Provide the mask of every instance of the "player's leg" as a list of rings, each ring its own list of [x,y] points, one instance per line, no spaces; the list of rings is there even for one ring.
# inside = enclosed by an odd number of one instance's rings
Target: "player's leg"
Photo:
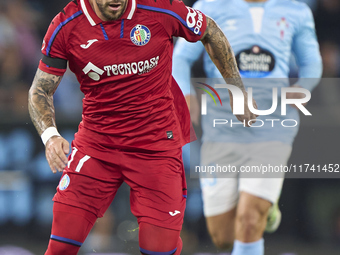
[[[97,218],[95,214],[83,209],[55,202],[53,208],[53,220],[51,234],[49,244],[45,255],[73,255],[77,254],[80,248],[94,224]]]
[[[235,238],[234,247],[232,255],[264,255],[264,241],[262,238],[267,222],[268,211],[272,205],[278,198],[280,194],[283,182],[283,178],[241,178],[239,187],[240,191],[240,197],[237,208],[235,227]]]
[[[236,209],[238,198],[238,183],[237,174],[224,172],[220,173],[212,172],[200,174],[200,182],[201,186],[204,211],[208,231],[215,246],[222,250],[231,250],[235,239],[234,232]],[[224,143],[213,143],[209,142],[202,145],[201,152],[201,166],[221,167],[231,165],[236,165],[242,162],[242,157],[237,157],[235,151],[237,145]]]
[[[132,213],[137,217],[139,227],[140,253],[147,255],[162,254],[180,254],[182,247],[182,242],[180,238],[180,232],[182,227],[186,201],[186,184],[180,148],[172,151],[162,152],[136,153],[126,152],[124,157],[125,167],[123,170],[124,180],[131,188],[130,201]]]
[[[278,199],[280,195],[285,173],[280,171],[276,172],[275,171],[267,175],[260,173],[242,173],[239,182],[240,197],[237,208],[235,228],[235,241],[232,255],[264,255],[264,241],[262,237],[267,221],[268,212],[270,208]],[[291,146],[276,142],[269,142],[250,145],[253,150],[252,156],[245,166],[253,167],[254,166],[278,166],[285,165],[290,154]]]
[[[73,254],[77,254],[79,247],[84,241],[97,218],[102,216],[109,206],[122,182],[120,170],[118,172],[118,166],[88,156],[74,148],[72,154],[70,155],[68,165],[64,170],[55,195],[53,199],[54,201],[52,233],[47,252],[48,255]],[[116,154],[117,162],[119,162],[119,155]],[[60,252],[66,250],[68,252]]]
[[[264,241],[262,237],[267,221],[267,217],[269,209],[273,203],[270,201],[253,195],[246,192],[241,192],[239,202],[237,208],[237,213],[235,227],[235,240],[232,255],[264,255]]]
[[[171,254],[177,255],[181,253],[182,247],[182,241],[180,237],[180,230],[166,229],[168,228],[160,227],[142,221],[139,225],[139,242],[140,250],[143,255],[156,255],[158,251],[160,255],[173,255]]]
[[[238,198],[237,183],[237,178],[201,178],[202,195],[207,228],[212,240],[216,247],[222,250],[231,250],[235,238],[234,233],[236,210],[236,206]]]
[[[208,231],[215,246],[222,250],[231,250],[233,246],[234,239],[235,239],[234,233],[235,217],[236,213],[236,209],[235,207],[230,210],[224,213],[214,216],[206,217],[206,222],[208,230]]]
[[[271,205],[271,202],[267,200],[250,194],[245,192],[241,192],[240,197],[237,208],[237,213],[235,227],[235,240],[234,247],[232,255],[259,255],[264,254],[264,246],[262,237],[266,224],[268,211]]]

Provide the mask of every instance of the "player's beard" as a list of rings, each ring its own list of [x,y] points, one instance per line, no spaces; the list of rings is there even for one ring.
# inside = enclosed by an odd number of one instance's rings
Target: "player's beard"
[[[125,12],[128,1],[129,0],[108,1],[110,2],[102,3],[102,0],[96,0],[96,3],[102,15],[109,21],[115,20],[120,18],[123,14]],[[112,5],[113,4],[120,4],[120,6],[119,10],[115,11],[110,9],[110,5]]]

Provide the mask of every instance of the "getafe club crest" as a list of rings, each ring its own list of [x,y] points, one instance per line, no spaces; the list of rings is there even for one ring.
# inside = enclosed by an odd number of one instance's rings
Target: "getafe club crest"
[[[130,34],[130,38],[133,43],[138,46],[143,46],[147,44],[150,40],[151,36],[151,32],[150,31],[146,26],[138,24],[131,30]]]
[[[68,187],[70,183],[70,179],[68,175],[66,173],[60,181],[59,186],[59,190],[64,190]]]

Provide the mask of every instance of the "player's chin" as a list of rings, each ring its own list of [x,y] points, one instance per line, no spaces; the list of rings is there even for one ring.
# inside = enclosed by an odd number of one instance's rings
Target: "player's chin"
[[[114,11],[110,11],[108,15],[110,18],[110,20],[116,20],[120,18],[122,14],[121,12]]]

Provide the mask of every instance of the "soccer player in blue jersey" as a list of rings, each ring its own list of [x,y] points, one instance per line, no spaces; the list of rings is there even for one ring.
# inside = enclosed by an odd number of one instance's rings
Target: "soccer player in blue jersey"
[[[291,86],[311,90],[317,85],[322,72],[322,63],[315,32],[313,16],[306,4],[290,0],[198,0],[193,8],[202,10],[216,21],[229,40],[234,51],[242,78],[262,78],[260,79],[244,79],[245,86],[252,86],[259,109],[266,110],[272,106],[272,91],[275,86],[280,93],[281,88]],[[240,174],[217,176],[213,178],[200,178],[205,214],[208,230],[215,245],[223,250],[233,247],[232,255],[264,255],[263,234],[265,230],[272,232],[276,230],[280,222],[281,216],[277,203],[280,195],[284,177],[284,172],[272,178],[241,178],[250,176]],[[236,123],[236,118],[228,105],[229,100],[228,93],[220,92],[223,107],[214,105],[213,100],[207,99],[207,114],[202,116],[203,142],[201,150],[201,165],[217,166],[230,165],[239,167],[266,165],[278,166],[287,164],[298,128],[287,128],[281,125],[267,124],[257,128],[248,128],[241,125],[212,125],[214,119],[225,119]],[[190,67],[203,54],[204,68],[208,78],[222,78],[207,54],[203,52],[203,45],[196,43],[191,44],[179,39],[174,51],[173,74],[188,99],[192,102],[196,99],[190,92]],[[278,124],[285,119],[299,120],[298,110],[288,105],[286,117],[281,115],[280,106],[273,114],[262,119],[276,119]],[[294,84],[289,85],[288,78],[290,57],[294,53],[299,70],[299,80]],[[292,99],[304,98],[304,93],[288,93],[286,97]]]

